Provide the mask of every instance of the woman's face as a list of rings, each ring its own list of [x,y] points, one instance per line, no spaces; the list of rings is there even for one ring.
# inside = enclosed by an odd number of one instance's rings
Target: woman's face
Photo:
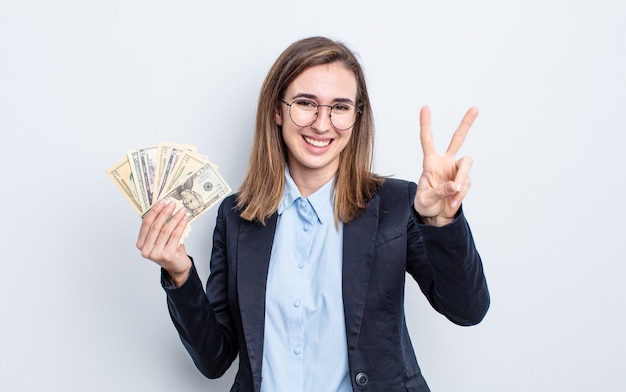
[[[281,103],[281,109],[277,111],[276,118],[277,125],[282,126],[282,136],[288,150],[288,164],[292,177],[312,175],[324,177],[328,179],[335,175],[339,166],[340,155],[351,137],[353,128],[345,130],[337,130],[330,121],[329,113],[330,108],[326,106],[319,107],[319,113],[314,123],[308,126],[302,127],[295,124],[291,119],[289,113],[289,106]],[[354,74],[340,63],[333,63],[311,67],[299,75],[288,87],[283,98],[288,103],[292,103],[296,99],[306,99],[321,105],[331,105],[339,103],[356,103],[357,83]]]

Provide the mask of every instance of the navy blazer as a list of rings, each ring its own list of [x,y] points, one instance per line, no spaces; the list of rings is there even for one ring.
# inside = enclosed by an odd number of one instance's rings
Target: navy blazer
[[[458,325],[472,325],[481,321],[488,309],[490,300],[481,260],[462,211],[450,225],[436,227],[420,224],[413,207],[417,184],[395,179],[386,179],[361,215],[344,225],[342,286],[350,377],[354,391],[411,391],[420,392],[429,391],[416,360],[404,316],[404,296],[406,271],[414,278],[434,309]],[[215,226],[209,276],[205,293],[194,267],[188,280],[180,288],[175,288],[164,273],[162,282],[167,294],[169,311],[183,343],[199,370],[209,378],[221,377],[239,354],[239,368],[231,391],[260,392],[264,334],[266,279],[277,219],[277,213],[264,225],[242,219],[234,208],[236,196],[230,195],[220,206]]]

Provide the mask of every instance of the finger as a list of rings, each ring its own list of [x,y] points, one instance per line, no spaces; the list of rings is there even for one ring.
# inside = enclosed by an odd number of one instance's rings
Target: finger
[[[446,199],[459,192],[461,188],[461,184],[459,184],[454,181],[448,181],[443,183],[432,189],[431,197],[436,200]]]
[[[187,216],[185,208],[180,208],[162,228],[155,243],[155,247],[162,249],[168,248],[166,254],[174,254],[179,243],[180,238],[186,224]]]
[[[142,223],[138,237],[136,245],[139,250],[144,246],[146,238],[152,224],[165,205],[164,200],[159,200],[148,212],[143,218]]]
[[[167,245],[168,247],[173,246],[176,250],[181,246],[183,247],[182,249],[184,250],[184,246],[181,242],[182,237],[185,232],[185,230],[189,221],[189,216],[183,207],[176,215],[182,215],[181,218],[176,225],[171,235]]]
[[[145,238],[144,243],[141,249],[143,257],[153,259],[152,253],[157,249],[157,251],[163,247],[163,240],[159,245],[157,242],[163,230],[164,226],[171,218],[177,204],[170,202],[163,207],[156,217],[152,220]]]
[[[454,181],[459,185],[464,184],[469,175],[470,170],[473,164],[472,157],[467,156],[460,159],[456,162],[457,172]]]
[[[432,131],[430,110],[429,107],[425,106],[420,109],[420,139],[423,152],[424,155],[437,153],[436,152]]]
[[[161,225],[154,225],[154,249],[161,253],[169,243],[172,233],[180,221],[185,215],[186,210],[183,207],[174,213],[174,210],[177,204],[173,203],[165,210],[169,213],[160,215],[158,221],[165,217],[165,221],[159,222]]]
[[[468,157],[463,157],[456,162],[457,172],[454,181],[455,186],[458,192],[450,201],[450,206],[453,208],[458,208],[462,202],[469,188],[470,181],[469,178],[469,172],[473,163],[472,158]]]
[[[181,241],[182,236],[189,221],[189,217],[185,208],[181,208],[166,225],[174,228],[169,235],[163,235],[167,240],[165,247],[161,252],[160,257],[160,265],[167,270],[172,278],[176,275],[184,271],[190,271],[191,262]],[[181,280],[173,279],[177,286],[187,279],[185,278]]]
[[[462,145],[468,133],[470,128],[478,115],[478,109],[475,107],[471,107],[466,113],[457,129],[453,135],[453,136],[446,152],[448,154],[454,156],[458,151]]]
[[[455,195],[451,201],[450,206],[456,210],[451,215],[455,215],[457,211],[467,194],[471,185],[471,181],[469,177],[466,177],[464,181],[460,184],[459,188],[460,188],[459,192]]]

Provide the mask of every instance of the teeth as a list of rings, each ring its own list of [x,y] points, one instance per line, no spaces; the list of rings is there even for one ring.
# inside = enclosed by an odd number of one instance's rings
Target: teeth
[[[304,137],[304,138],[307,143],[312,145],[316,147],[324,147],[329,145],[331,141],[329,138],[329,140],[321,141],[316,140],[306,137]]]

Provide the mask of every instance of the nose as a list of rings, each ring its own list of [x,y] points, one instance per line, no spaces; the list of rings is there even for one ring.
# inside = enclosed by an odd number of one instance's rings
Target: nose
[[[317,118],[311,126],[316,130],[320,132],[325,132],[329,130],[332,126],[331,118],[332,114],[332,106],[328,105],[318,105],[318,109]]]

